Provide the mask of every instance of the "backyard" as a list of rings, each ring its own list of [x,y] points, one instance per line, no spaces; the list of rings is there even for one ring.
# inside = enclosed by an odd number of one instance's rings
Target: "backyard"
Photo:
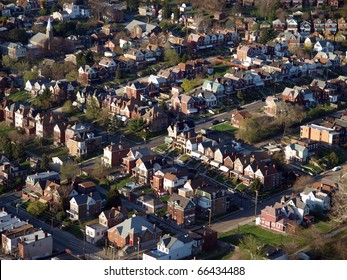
[[[223,124],[219,124],[212,127],[213,130],[220,132],[222,132],[231,137],[234,137],[236,133],[237,129],[237,128],[234,127],[227,123],[221,123]]]

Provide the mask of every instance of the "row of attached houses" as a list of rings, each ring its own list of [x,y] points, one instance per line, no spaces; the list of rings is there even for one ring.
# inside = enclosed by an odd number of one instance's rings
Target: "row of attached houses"
[[[206,49],[213,48],[220,45],[231,45],[238,42],[239,41],[239,37],[237,33],[238,32],[227,31],[229,30],[224,30],[214,34],[193,34],[193,33],[188,36],[188,43],[189,43],[197,50],[201,50]]]
[[[5,254],[11,255],[24,260],[31,260],[49,256],[53,254],[53,239],[51,234],[46,232],[41,229],[36,229],[33,225],[14,217],[3,209],[0,212],[0,226],[1,242],[0,242],[2,250]]]

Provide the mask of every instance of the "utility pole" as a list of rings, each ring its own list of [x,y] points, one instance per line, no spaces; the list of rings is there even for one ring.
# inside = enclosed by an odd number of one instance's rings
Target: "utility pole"
[[[258,190],[255,190],[256,194],[255,201],[255,212],[254,215],[256,219],[257,213],[257,209],[258,195]]]
[[[211,224],[211,208],[208,209],[209,213],[209,224],[208,224],[210,228]]]
[[[137,238],[138,252],[138,256],[137,258],[139,261],[140,257],[140,237]]]

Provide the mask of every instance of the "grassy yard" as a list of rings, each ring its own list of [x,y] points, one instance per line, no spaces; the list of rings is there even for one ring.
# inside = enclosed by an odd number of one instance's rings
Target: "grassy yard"
[[[227,123],[221,123],[223,124],[219,124],[212,127],[212,129],[216,131],[225,133],[230,136],[234,137],[237,130],[238,129],[234,127]]]
[[[162,144],[158,146],[154,149],[157,150],[159,152],[164,152],[170,147],[166,144]]]
[[[242,184],[240,184],[235,188],[238,190],[242,192],[249,187],[247,187],[247,186],[241,183]]]
[[[52,145],[48,146],[46,146],[38,147],[37,144],[33,143],[34,144],[30,144],[28,148],[26,149],[40,157],[44,154],[48,155],[50,157],[54,157],[63,156],[68,154],[68,148],[66,147],[56,147]]]
[[[190,156],[186,154],[183,155],[178,159],[184,163],[188,161],[190,158]]]
[[[319,167],[312,164],[305,164],[304,167],[305,167],[314,171],[314,172],[318,173],[322,172],[322,169]]]
[[[293,240],[291,236],[284,235],[275,233],[254,225],[249,224],[241,226],[237,229],[227,232],[218,234],[218,238],[226,242],[231,243],[238,246],[240,242],[243,235],[253,235],[262,245],[271,244],[269,245],[279,246],[283,243],[284,244],[291,242]]]
[[[125,178],[115,184],[113,187],[117,188],[118,190],[126,186],[127,183],[133,182],[133,181],[130,177],[126,177],[128,178]]]

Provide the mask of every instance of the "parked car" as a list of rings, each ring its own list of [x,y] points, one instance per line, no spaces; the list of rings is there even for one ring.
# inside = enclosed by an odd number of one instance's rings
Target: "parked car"
[[[214,125],[215,125],[219,123],[219,120],[214,120],[211,122],[213,126]]]
[[[341,166],[337,166],[333,168],[332,167],[332,171],[338,171],[342,169],[342,167]]]

